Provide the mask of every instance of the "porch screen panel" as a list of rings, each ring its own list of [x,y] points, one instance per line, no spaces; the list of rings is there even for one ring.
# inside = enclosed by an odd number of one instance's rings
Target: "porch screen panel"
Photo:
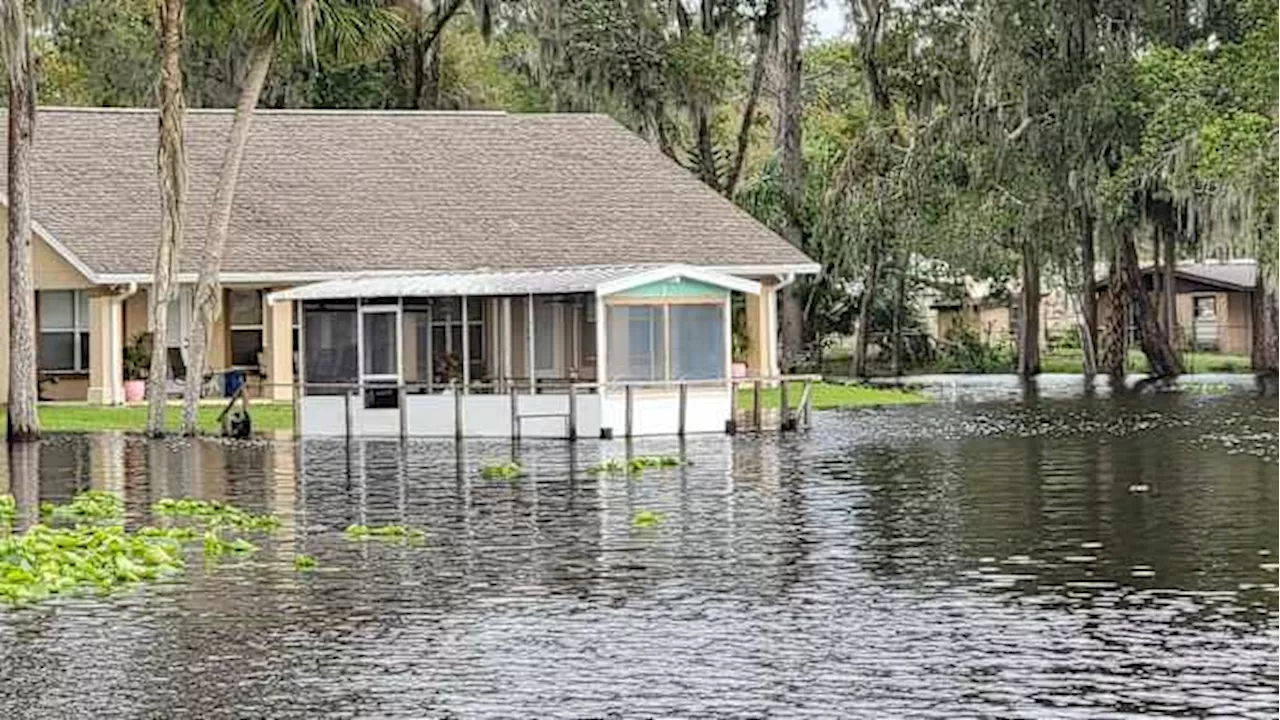
[[[363,318],[364,340],[364,372],[365,376],[376,375],[397,375],[396,318],[395,312],[367,312]]]
[[[355,304],[348,305],[326,304],[304,304],[304,346],[306,392],[310,394],[341,394],[346,390],[338,387],[311,387],[315,384],[354,384],[358,382],[357,320]]]
[[[644,381],[664,379],[666,374],[666,357],[663,307],[652,305],[616,305],[608,308],[608,336],[607,373],[610,381]]]
[[[724,378],[726,369],[725,348],[724,307],[718,305],[674,305],[670,306],[671,364],[672,380],[707,380]]]

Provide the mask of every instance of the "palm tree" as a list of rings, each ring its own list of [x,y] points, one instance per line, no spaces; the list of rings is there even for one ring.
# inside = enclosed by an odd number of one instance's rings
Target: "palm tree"
[[[35,111],[35,86],[25,8],[22,0],[4,0],[1,34],[3,38],[5,60],[8,70],[8,188],[9,314],[9,372],[7,437],[12,442],[38,439],[38,434],[34,288],[31,240],[30,171]]]
[[[152,287],[148,299],[148,323],[152,338],[150,369],[147,381],[149,402],[147,434],[159,437],[164,432],[168,365],[167,351],[168,309],[175,289],[178,251],[182,244],[187,204],[188,169],[184,135],[184,100],[181,62],[184,30],[185,0],[161,0],[158,15],[161,52],[158,172],[162,210],[161,231],[157,245]]]
[[[253,30],[253,40],[249,53],[247,74],[236,106],[228,141],[207,219],[203,259],[195,290],[193,322],[188,339],[189,366],[195,374],[185,386],[182,419],[182,433],[195,435],[198,406],[210,330],[219,308],[219,272],[228,232],[235,191],[253,116],[275,53],[279,46],[295,44],[305,58],[315,59],[318,40],[340,55],[356,55],[384,50],[400,34],[404,22],[399,14],[372,0],[258,0],[244,19]]]

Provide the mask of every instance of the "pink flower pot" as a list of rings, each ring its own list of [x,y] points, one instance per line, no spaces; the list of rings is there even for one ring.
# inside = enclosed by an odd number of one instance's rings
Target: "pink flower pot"
[[[125,401],[130,403],[143,401],[145,395],[146,385],[144,380],[125,380],[124,387]]]
[[[747,367],[746,363],[734,362],[731,366],[732,378],[744,378],[747,374]]]

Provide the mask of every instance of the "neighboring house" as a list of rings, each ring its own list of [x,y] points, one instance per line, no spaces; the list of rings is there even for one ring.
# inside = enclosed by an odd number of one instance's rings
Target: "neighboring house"
[[[1175,268],[1176,344],[1181,349],[1202,350],[1245,355],[1251,351],[1253,332],[1253,299],[1257,275],[1257,263],[1253,260],[1235,260],[1219,262],[1179,263]],[[1164,269],[1148,266],[1141,269],[1144,287],[1150,294],[1154,308],[1159,317]],[[1098,283],[1100,326],[1105,328],[1110,306],[1106,292],[1109,281],[1105,277]]]
[[[991,283],[965,279],[962,299],[937,299],[929,303],[928,327],[935,340],[945,341],[963,328],[974,333],[985,343],[1014,343],[1018,319],[1019,287],[1012,283],[1001,293],[994,292]],[[1067,295],[1061,288],[1042,293],[1040,305],[1040,344],[1045,347],[1051,338],[1058,336],[1077,324],[1076,315]]]
[[[222,267],[223,311],[212,335],[209,374],[236,367],[250,375],[250,387],[275,400],[291,399],[298,379],[309,396],[381,384],[429,394],[452,382],[494,393],[524,384],[540,392],[558,382],[660,383],[683,380],[727,381],[730,371],[729,304],[732,293],[745,296],[749,346],[743,358],[752,376],[777,376],[776,292],[798,274],[818,272],[819,265],[607,116],[373,111],[258,111],[248,144]],[[146,298],[160,224],[154,110],[42,109],[36,124],[32,190],[39,354],[45,397],[110,404],[122,401],[122,346],[146,329]],[[186,240],[181,253],[180,297],[172,306],[167,344],[180,358],[191,319],[191,293],[203,247],[206,213],[233,113],[193,109],[186,118],[191,191]],[[365,395],[366,410],[397,402],[384,393]]]

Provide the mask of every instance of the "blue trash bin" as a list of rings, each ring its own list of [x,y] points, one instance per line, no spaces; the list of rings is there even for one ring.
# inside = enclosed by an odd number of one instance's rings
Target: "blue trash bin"
[[[233,369],[226,372],[224,378],[224,389],[226,397],[232,397],[244,385],[245,379],[245,374],[243,370]]]

